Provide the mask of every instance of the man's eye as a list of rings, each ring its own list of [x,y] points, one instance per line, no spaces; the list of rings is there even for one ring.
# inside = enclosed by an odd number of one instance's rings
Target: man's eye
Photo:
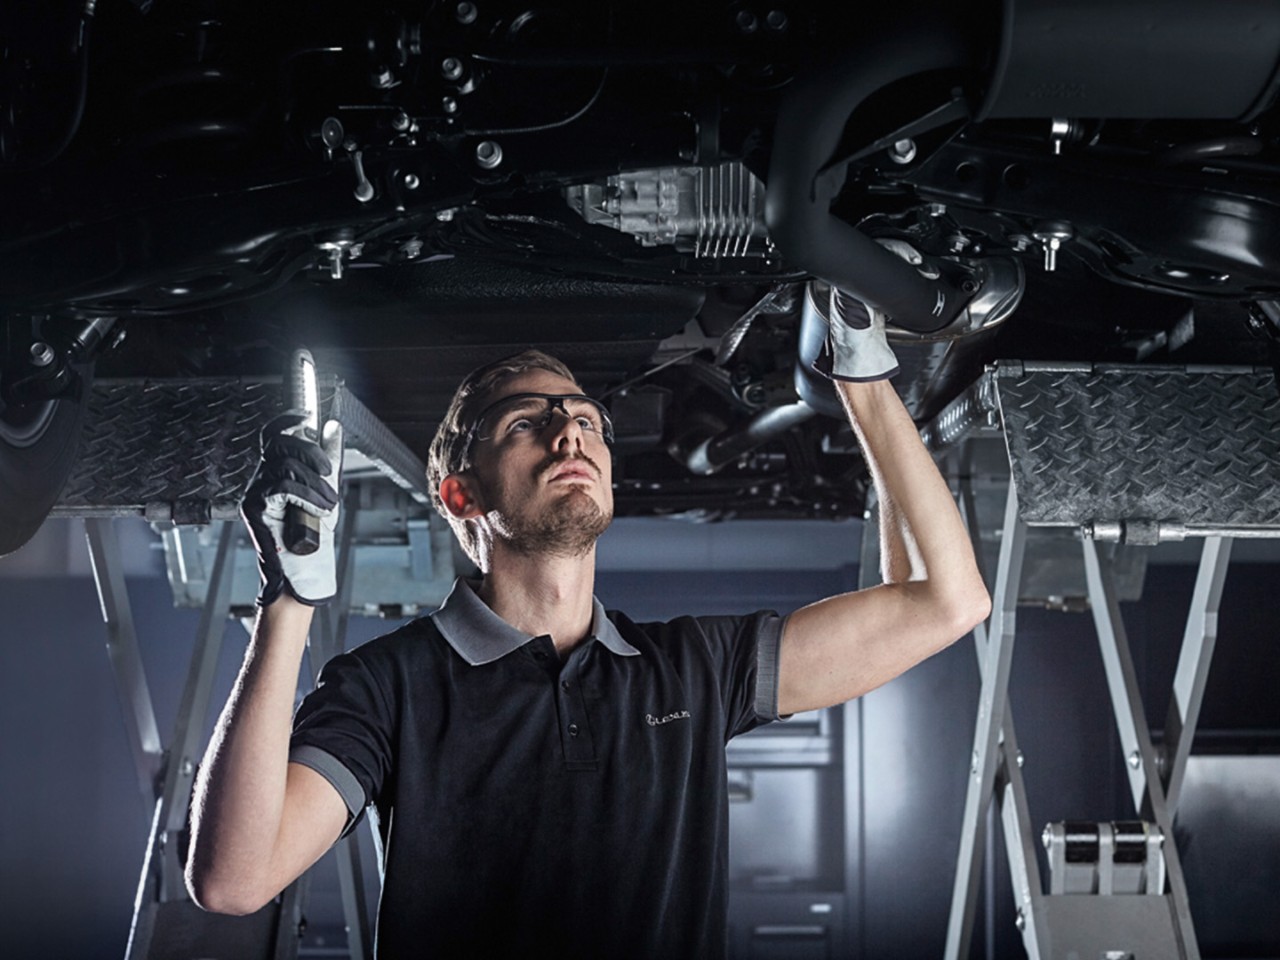
[[[525,416],[514,420],[510,423],[506,429],[507,434],[523,432],[534,428],[534,422]]]
[[[598,432],[600,428],[598,423],[588,416],[583,415],[576,418],[578,424],[582,430],[589,432]]]

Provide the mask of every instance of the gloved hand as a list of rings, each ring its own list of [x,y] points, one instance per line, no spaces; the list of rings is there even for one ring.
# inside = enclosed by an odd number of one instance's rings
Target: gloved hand
[[[298,411],[288,411],[272,419],[261,429],[262,458],[240,508],[257,550],[262,583],[257,603],[262,608],[275,601],[285,590],[302,603],[314,606],[326,603],[336,594],[336,566],[334,536],[339,514],[338,486],[343,447],[341,425],[334,419],[324,424],[320,445],[299,436],[304,416]],[[319,549],[306,556],[295,555],[282,547],[287,505],[295,504],[319,519]]]
[[[827,341],[813,368],[828,379],[856,382],[868,382],[890,378],[898,373],[899,365],[886,339],[884,314],[832,285]]]

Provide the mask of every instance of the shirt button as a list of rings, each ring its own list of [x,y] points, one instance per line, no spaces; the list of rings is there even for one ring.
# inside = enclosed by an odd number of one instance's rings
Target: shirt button
[[[570,685],[568,681],[561,681],[561,689],[567,693],[569,691]]]
[[[568,731],[571,737],[575,737],[578,735],[579,731],[578,725],[575,723],[570,723],[568,727]]]

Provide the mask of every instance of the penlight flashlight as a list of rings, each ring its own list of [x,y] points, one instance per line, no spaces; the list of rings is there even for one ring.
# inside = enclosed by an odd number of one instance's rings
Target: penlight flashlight
[[[299,428],[301,437],[318,444],[320,438],[318,385],[315,364],[309,350],[299,348],[293,352],[285,379],[288,407],[305,412],[305,418]],[[310,555],[320,547],[320,520],[295,504],[289,504],[286,511],[284,530],[284,547],[294,555]]]

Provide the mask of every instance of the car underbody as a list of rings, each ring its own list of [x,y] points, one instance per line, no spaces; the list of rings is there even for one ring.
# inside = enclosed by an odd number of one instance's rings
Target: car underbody
[[[420,457],[460,376],[481,363],[535,344],[561,356],[611,409],[617,428],[617,513],[699,519],[860,517],[868,492],[864,464],[831,391],[809,368],[824,331],[832,285],[885,310],[902,370],[895,382],[917,421],[928,423],[998,360],[1148,364],[1273,365],[1280,329],[1280,116],[1274,108],[1280,17],[1270,3],[922,3],[890,12],[806,2],[681,4],[513,3],[255,4],[206,1],[43,5],[39,15],[6,12],[0,133],[0,298],[5,350],[0,392],[0,488],[6,492],[0,554],[21,545],[50,509],[71,466],[92,380],[276,375],[299,343]]]

